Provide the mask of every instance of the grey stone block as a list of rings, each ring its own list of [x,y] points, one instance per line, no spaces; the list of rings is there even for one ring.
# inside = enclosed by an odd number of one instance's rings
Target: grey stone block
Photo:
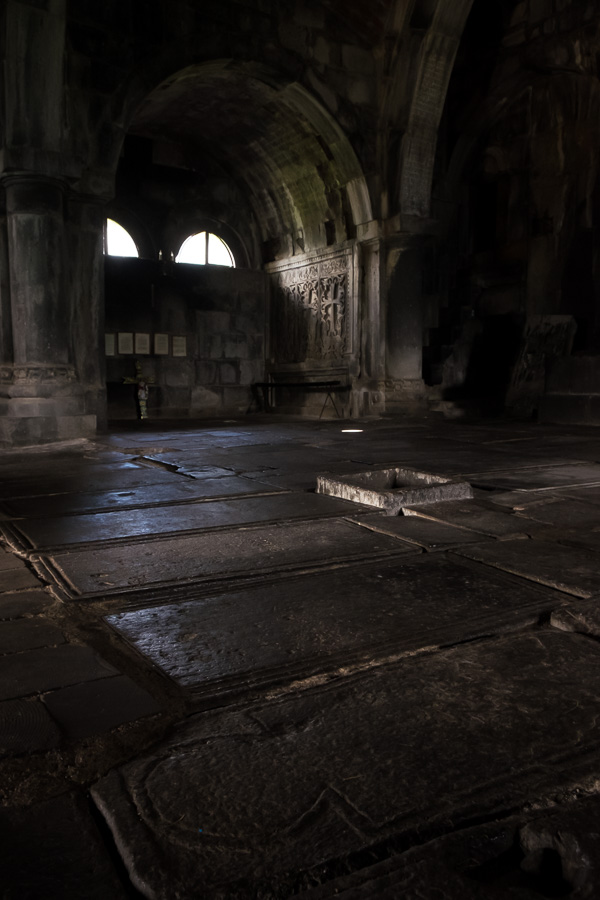
[[[126,676],[117,676],[88,682],[68,687],[46,694],[43,699],[45,704],[68,737],[72,739],[80,739],[105,732],[125,723],[160,712],[161,708],[148,692],[142,689]]]
[[[388,515],[398,515],[406,505],[436,503],[443,501],[468,499],[473,496],[472,488],[467,482],[406,467],[397,466],[393,468],[366,471],[347,476],[330,476],[322,475],[317,478],[317,492],[334,496],[347,500],[384,509]]]

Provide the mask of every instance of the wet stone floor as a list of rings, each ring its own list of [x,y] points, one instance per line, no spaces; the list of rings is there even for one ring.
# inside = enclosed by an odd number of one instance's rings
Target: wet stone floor
[[[348,423],[248,416],[173,427],[150,422],[112,430],[94,440],[0,455],[0,875],[2,899],[147,897],[157,900],[248,898],[391,898],[451,900],[600,896],[600,430],[493,421],[391,418]],[[400,515],[315,491],[318,475],[334,480],[393,467],[411,468],[472,486],[473,497],[402,506]]]

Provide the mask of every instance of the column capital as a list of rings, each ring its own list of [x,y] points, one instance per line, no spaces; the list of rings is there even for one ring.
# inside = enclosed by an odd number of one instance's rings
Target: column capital
[[[48,186],[53,187],[63,192],[69,190],[69,183],[67,179],[33,171],[23,170],[13,170],[0,173],[0,183],[5,187],[38,185],[42,184]]]

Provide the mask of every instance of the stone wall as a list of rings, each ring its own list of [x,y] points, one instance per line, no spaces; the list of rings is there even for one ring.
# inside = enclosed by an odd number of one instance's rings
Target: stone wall
[[[117,338],[115,355],[106,357],[106,370],[109,418],[134,418],[136,414],[134,387],[124,384],[124,379],[135,375],[135,360],[140,361],[144,375],[153,380],[148,405],[150,417],[201,417],[245,412],[252,400],[250,385],[264,376],[265,277],[261,271],[213,266],[197,266],[108,257],[106,261],[106,334],[150,335],[150,353],[141,355],[134,353],[119,354]],[[158,355],[154,350],[155,334],[166,335],[169,341],[169,353]],[[185,355],[174,355],[173,337],[185,339]]]

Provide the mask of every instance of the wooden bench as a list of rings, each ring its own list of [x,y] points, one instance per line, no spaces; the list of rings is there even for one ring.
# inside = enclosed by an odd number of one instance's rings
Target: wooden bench
[[[336,405],[333,394],[346,392],[350,390],[350,386],[338,380],[322,381],[303,381],[299,382],[289,381],[277,381],[273,380],[266,382],[255,382],[252,386],[253,402],[256,402],[258,408],[267,411],[272,411],[274,407],[272,400],[272,391],[278,388],[300,392],[321,392],[326,394],[319,418],[321,418],[328,401],[332,404],[338,417],[342,417]]]

